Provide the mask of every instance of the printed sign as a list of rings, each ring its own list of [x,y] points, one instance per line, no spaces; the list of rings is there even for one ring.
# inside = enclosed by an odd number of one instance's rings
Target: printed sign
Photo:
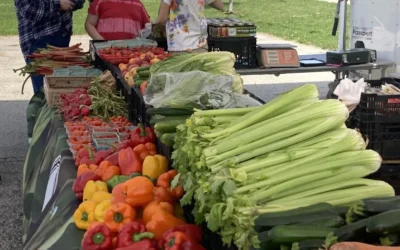
[[[368,40],[372,40],[373,34],[373,33],[372,29],[363,27],[358,27],[354,26],[353,28],[352,35],[352,39]]]
[[[48,203],[52,197],[55,191],[57,185],[59,173],[60,172],[61,156],[60,154],[54,161],[52,165],[48,182],[45,196],[43,204],[42,211],[43,211]]]

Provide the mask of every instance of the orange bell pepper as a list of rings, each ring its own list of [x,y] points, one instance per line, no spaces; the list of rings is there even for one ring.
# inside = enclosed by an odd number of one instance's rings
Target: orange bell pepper
[[[129,204],[125,203],[118,203],[113,205],[105,212],[104,219],[105,224],[110,228],[112,232],[118,232],[123,225],[129,222],[134,220],[136,217],[136,212]]]
[[[86,164],[82,164],[78,166],[77,176],[79,176],[86,172],[95,172],[98,167],[97,165],[92,164],[90,165]]]
[[[153,200],[153,194],[154,186],[152,182],[149,178],[141,176],[139,176],[129,180],[124,183],[126,187],[127,195],[126,201],[129,204],[133,207],[143,207],[145,206]]]
[[[95,174],[99,176],[100,177],[102,177],[103,173],[105,172],[108,167],[112,166],[112,163],[108,161],[102,161],[99,165],[96,171],[95,170]]]
[[[118,159],[118,161],[121,172],[122,175],[126,175],[127,176],[133,173],[142,173],[142,164],[139,158],[135,152],[134,153],[133,149],[128,147],[129,148],[123,149],[119,152]]]
[[[174,212],[174,208],[170,203],[166,202],[160,202],[154,201],[150,203],[144,208],[142,215],[142,217],[144,224],[146,224],[150,221],[152,217],[157,211],[162,210],[171,214],[175,213]]]
[[[160,210],[153,214],[153,215],[151,219],[146,225],[147,230],[155,235],[155,239],[157,240],[161,240],[165,232],[177,226],[186,224],[186,222],[182,220],[177,218],[173,215],[163,210]]]
[[[171,190],[171,182],[175,177],[178,173],[176,170],[171,170],[163,174],[158,178],[157,183],[157,187],[162,187],[168,190],[176,200],[179,200],[184,194],[184,190],[182,186],[181,185],[177,185],[176,187]]]
[[[147,143],[145,144],[140,144],[136,146],[133,150],[139,158],[141,160],[142,164],[143,162],[147,156],[152,155],[156,155],[157,153],[156,149],[156,145],[153,143]]]
[[[124,183],[121,183],[115,186],[112,191],[112,201],[111,199],[112,204],[122,203],[126,203],[127,199],[127,186],[125,185],[125,181]]]
[[[167,202],[171,204],[175,202],[175,198],[168,189],[167,189],[163,187],[155,187],[154,190],[154,200],[160,202]]]
[[[108,167],[103,173],[101,177],[103,181],[107,181],[111,179],[113,177],[117,175],[120,175],[120,168],[117,166],[111,165],[113,166]]]

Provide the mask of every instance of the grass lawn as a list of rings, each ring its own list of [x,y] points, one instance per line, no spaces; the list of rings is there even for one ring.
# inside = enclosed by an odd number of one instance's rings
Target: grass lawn
[[[250,20],[256,23],[258,31],[280,37],[284,39],[296,41],[305,44],[312,45],[326,49],[333,49],[337,47],[337,37],[332,37],[331,32],[335,8],[335,4],[313,0],[234,0],[234,16],[244,20]],[[15,15],[14,2],[10,0],[3,0],[0,4],[1,11],[0,16],[0,35],[17,35],[17,23]],[[74,34],[85,34],[83,25],[86,15],[87,6],[82,10],[76,12],[74,16]],[[142,0],[152,18],[156,18],[159,2],[159,0]],[[206,16],[213,17],[221,17],[226,15],[217,12],[211,9],[207,9]]]

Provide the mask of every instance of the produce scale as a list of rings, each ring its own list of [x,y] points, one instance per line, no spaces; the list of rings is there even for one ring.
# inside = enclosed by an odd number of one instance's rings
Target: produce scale
[[[78,44],[63,49],[50,46],[31,55],[32,63],[19,70],[22,75],[45,75],[45,88],[32,98],[27,111],[31,140],[24,168],[23,184],[24,196],[24,250],[59,250],[63,249],[98,250],[315,250],[400,250],[400,184],[398,180],[400,173],[400,85],[395,73],[396,61],[373,40],[363,40],[354,25],[362,25],[356,10],[352,20],[352,47],[349,51],[340,41],[336,60],[342,60],[345,54],[353,56],[356,48],[369,58],[365,63],[349,60],[342,65],[328,64],[333,52],[329,52],[322,58],[298,56],[294,46],[257,44],[254,35],[255,25],[248,21],[233,19],[209,20],[209,53],[172,55],[150,38],[119,41],[91,41],[89,49]],[[360,74],[360,70],[371,71],[354,110],[337,98],[321,99],[317,86],[306,83],[267,100],[258,93],[252,93],[243,83],[241,75],[333,71],[339,81],[349,74]],[[337,21],[339,37],[344,38],[347,1],[338,1]],[[379,31],[361,27],[365,36]],[[352,12],[362,1],[352,0]],[[370,12],[377,8],[367,7],[373,1],[363,1]],[[376,78],[373,69],[384,69]],[[375,50],[376,61],[370,59]]]

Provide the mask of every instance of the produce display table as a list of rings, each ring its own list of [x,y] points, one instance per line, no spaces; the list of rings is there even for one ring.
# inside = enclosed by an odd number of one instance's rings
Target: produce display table
[[[346,205],[366,199],[384,197],[397,206],[400,201],[392,197],[399,189],[386,183],[361,178],[370,176],[381,167],[381,158],[390,157],[390,151],[365,150],[362,134],[350,129],[342,129],[348,118],[348,109],[337,100],[318,101],[324,93],[311,84],[306,84],[281,96],[275,96],[294,88],[286,86],[274,93],[271,86],[245,86],[246,91],[252,98],[268,103],[263,106],[249,104],[245,109],[231,109],[203,107],[194,114],[185,107],[172,110],[184,116],[182,120],[166,120],[151,123],[149,116],[160,116],[164,119],[174,117],[167,105],[149,110],[143,100],[143,95],[132,95],[140,89],[124,82],[123,72],[117,74],[114,66],[107,69],[113,71],[120,94],[101,88],[100,80],[93,81],[88,89],[80,88],[60,97],[62,118],[57,110],[50,107],[44,101],[29,105],[40,111],[28,116],[28,121],[34,121],[32,139],[25,162],[23,178],[24,208],[23,250],[43,250],[81,249],[87,245],[100,244],[90,235],[99,229],[90,227],[94,221],[106,221],[106,230],[111,230],[110,223],[122,223],[121,213],[112,209],[123,205],[143,216],[125,215],[128,224],[137,219],[144,219],[149,201],[169,203],[171,210],[181,209],[170,214],[161,208],[144,226],[165,248],[174,238],[167,231],[181,225],[197,222],[199,226],[193,225],[202,236],[195,241],[186,239],[201,249],[214,250],[236,250],[234,246],[229,248],[222,245],[222,241],[236,244],[239,249],[246,250],[260,243],[263,250],[265,244],[273,243],[275,249],[303,244],[303,237],[286,239],[278,235],[282,226],[299,226],[312,231],[307,239],[318,238],[317,247],[321,246],[331,233],[339,232],[341,227],[361,219],[352,206]],[[297,73],[333,71],[337,79],[350,71],[365,70],[382,69],[382,74],[392,63],[376,63],[342,67],[329,66],[306,68],[237,70],[241,75]],[[321,220],[299,215],[309,215],[316,205],[321,212],[327,212],[334,223],[320,232],[314,230],[315,225],[322,225]],[[90,105],[90,115],[80,114],[66,119],[66,106],[78,110]],[[102,196],[113,208],[103,212],[94,193]],[[133,191],[152,186],[144,193],[151,199],[141,202]],[[389,103],[386,96],[379,109],[397,110],[396,103]],[[126,119],[127,111],[139,108],[145,110],[133,119]],[[280,220],[295,210],[299,213],[295,223]],[[282,149],[293,150],[305,153],[292,159]],[[121,105],[121,115],[107,116],[116,105]],[[267,217],[272,213],[281,222],[273,224]],[[388,207],[370,216],[378,216],[393,209]],[[119,232],[116,246],[124,229],[114,227],[113,232]],[[100,101],[107,117],[95,108]],[[139,86],[146,88],[149,74]],[[119,170],[106,178],[106,170]],[[229,137],[230,133],[237,133],[241,140]],[[167,169],[172,158],[174,162],[174,170]],[[172,134],[172,140],[162,140],[166,134]],[[135,76],[146,70],[135,68]],[[89,221],[88,213],[95,213],[93,221]],[[361,100],[370,99],[371,95],[363,94]],[[319,141],[325,144],[309,150],[310,145],[320,145]],[[298,192],[289,186],[304,187]],[[91,104],[81,104],[88,96]],[[107,183],[116,176],[117,184]],[[164,222],[171,218],[171,224],[155,224]],[[350,170],[349,163],[359,167]],[[264,179],[265,168],[270,176]],[[159,73],[172,72],[162,68]],[[137,122],[152,124],[144,127]],[[359,112],[358,117],[365,117],[365,113]],[[340,180],[347,175],[351,177],[347,180]],[[222,140],[223,140],[214,146],[214,140]],[[232,56],[232,73],[235,60]],[[171,158],[172,145],[175,157]],[[347,213],[353,216],[348,222]],[[121,176],[128,179],[117,181]],[[328,241],[328,247],[335,242]],[[178,122],[168,126],[171,121]],[[332,187],[331,183],[340,183]],[[96,212],[99,206],[100,216]],[[104,218],[111,211],[111,216]],[[343,192],[346,187],[348,194]]]
[[[237,72],[242,75],[274,75],[278,76],[282,74],[307,73],[328,72],[333,72],[335,75],[335,80],[340,80],[351,71],[364,70],[368,70],[368,79],[371,79],[372,74],[372,70],[380,69],[382,77],[384,77],[386,70],[395,64],[391,62],[379,61],[380,62],[355,65],[344,66],[340,67],[334,66],[323,66],[309,67],[287,68],[267,68],[263,69],[259,68],[251,69],[238,69]],[[326,56],[322,54],[316,55],[307,55],[299,56],[300,60],[303,59],[314,58],[319,60],[326,61]]]

